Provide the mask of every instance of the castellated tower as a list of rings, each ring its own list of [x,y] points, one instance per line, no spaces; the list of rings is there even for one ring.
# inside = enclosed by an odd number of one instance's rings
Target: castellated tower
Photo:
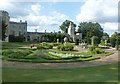
[[[73,37],[75,34],[75,28],[71,22],[70,23],[70,24],[68,28],[68,34],[71,36],[69,37]]]
[[[8,39],[9,35],[9,32],[8,34],[9,30],[9,21],[10,17],[8,12],[3,10],[0,10],[0,34],[2,34],[2,21],[5,21],[6,26],[7,24],[6,31],[5,35],[8,36],[3,40],[7,42],[9,41],[9,37]],[[0,35],[0,40],[2,40],[2,35]]]

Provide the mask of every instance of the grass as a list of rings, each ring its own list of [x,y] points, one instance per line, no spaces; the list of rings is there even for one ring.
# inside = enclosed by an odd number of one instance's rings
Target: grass
[[[45,50],[38,50],[30,49],[35,51],[34,52],[30,54],[31,53],[26,54],[26,52],[28,52],[27,48],[23,50],[22,48],[22,50],[18,47],[22,46],[26,46],[30,44],[31,43],[13,43],[13,42],[11,43],[3,42],[3,46],[5,49],[5,47],[9,49],[6,49],[2,50],[6,53],[4,54],[2,51],[3,55],[3,60],[15,61],[28,62],[43,62],[41,63],[46,62],[46,63],[51,62],[75,62],[88,61],[98,59],[102,56],[105,56],[110,54],[110,53],[94,54],[90,52],[84,52],[68,51],[61,51],[57,49]],[[49,51],[66,54],[82,55],[84,56],[82,57],[68,57],[64,58],[59,56],[51,55],[53,54],[48,53]],[[1,54],[1,50],[0,52]]]
[[[25,46],[29,46],[31,44],[29,43],[24,43],[12,42],[2,42],[2,47],[3,49],[10,48],[11,49],[12,48],[16,48]]]
[[[39,67],[37,68],[32,69],[32,68],[27,69],[21,68],[11,68],[3,67],[3,82],[118,82],[118,67],[117,63],[113,63],[115,64],[110,64],[98,66],[91,67],[77,68],[66,69],[64,68],[61,69],[51,68],[46,69],[42,68],[44,69],[39,69]]]
[[[46,63],[44,62],[48,63],[53,62],[51,63],[56,62],[75,62],[88,61],[98,59],[102,56],[104,56],[109,54],[111,53],[104,54],[106,53],[100,54],[94,54],[89,52],[85,53],[87,52],[75,52],[73,51],[69,52],[71,51],[64,52],[66,51],[51,50],[43,50],[27,49],[22,50],[24,49],[5,49],[1,52],[3,52],[3,60],[15,61],[26,62],[37,62]],[[59,56],[52,55],[48,53],[49,51],[61,53],[67,54],[66,53],[78,55],[83,55],[83,57],[68,57],[64,58]],[[27,53],[29,52],[31,51],[31,53]]]

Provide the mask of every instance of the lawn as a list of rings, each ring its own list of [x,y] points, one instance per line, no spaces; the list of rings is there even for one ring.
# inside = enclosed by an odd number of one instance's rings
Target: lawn
[[[2,47],[3,49],[10,48],[10,49],[13,48],[17,48],[25,46],[28,46],[32,43],[24,43],[12,42],[2,42]]]
[[[23,68],[13,68],[3,67],[3,82],[114,82],[118,82],[118,67],[117,63],[113,63],[115,64],[110,64],[98,66],[91,67],[77,68],[66,69],[64,68],[60,69],[52,68],[45,69],[36,68],[27,69]],[[116,83],[112,83],[114,84]]]

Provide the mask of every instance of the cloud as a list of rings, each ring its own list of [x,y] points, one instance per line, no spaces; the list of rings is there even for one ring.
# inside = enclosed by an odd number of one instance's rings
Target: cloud
[[[0,3],[0,10],[4,10],[7,11],[10,15],[10,21],[17,21],[17,22],[21,20],[25,21],[26,19],[28,23],[28,26],[33,26],[44,25],[42,24],[47,25],[51,25],[55,26],[56,25],[60,25],[60,22],[61,24],[64,20],[69,18],[68,16],[59,12],[55,11],[50,11],[50,14],[48,11],[48,14],[44,15],[46,14],[42,15],[41,13],[43,10],[41,9],[44,9],[45,10],[43,6],[42,6],[38,3],[26,3],[18,2],[14,2],[2,1],[4,2]]]
[[[107,22],[100,25],[104,28],[105,31],[118,31],[118,23],[115,23]]]
[[[34,3],[35,4],[31,3],[33,4],[29,4],[28,9],[20,7],[25,10],[22,12],[27,11],[28,14],[26,15],[27,14],[23,15],[20,15],[16,13],[15,13],[17,17],[13,17],[9,16],[11,17],[10,20],[10,21],[14,21],[19,22],[21,20],[25,21],[26,19],[27,21],[28,27],[28,31],[35,31],[36,28],[39,32],[41,32],[45,30],[45,29],[50,32],[51,31],[59,29],[59,25],[64,21],[69,18],[68,16],[57,11],[48,11],[48,13],[43,15],[42,14],[43,8],[45,11],[44,7],[37,3],[38,4]],[[25,4],[23,5],[22,3],[23,7]],[[19,10],[18,12],[20,12]]]
[[[4,10],[8,12],[11,18],[14,18],[22,16],[27,16],[29,14],[27,9],[25,7],[25,3],[19,2],[15,3],[17,2],[9,2],[6,0],[5,1],[3,0],[4,1],[0,2],[0,10]]]
[[[107,31],[110,35],[112,31],[113,32],[117,31],[118,27],[117,25],[118,23],[118,0],[87,0],[83,5],[81,8],[80,12],[77,16],[76,14],[76,21],[79,22],[83,22],[85,21],[90,22],[88,21],[95,22],[99,22],[102,26],[104,29],[106,33]]]
[[[117,22],[118,12],[117,13],[118,9],[118,0],[87,0],[83,6],[81,8],[80,13],[76,16],[76,20],[79,21],[91,21],[103,23],[106,22]]]
[[[32,12],[33,12],[37,15],[39,15],[40,12],[43,7],[39,4],[34,4],[36,5],[32,5],[31,8]]]

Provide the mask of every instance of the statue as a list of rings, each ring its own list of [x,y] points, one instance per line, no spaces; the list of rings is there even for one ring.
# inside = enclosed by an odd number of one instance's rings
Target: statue
[[[59,39],[57,39],[57,43],[59,43]]]
[[[68,41],[68,38],[66,36],[64,39],[64,44],[66,45]]]

